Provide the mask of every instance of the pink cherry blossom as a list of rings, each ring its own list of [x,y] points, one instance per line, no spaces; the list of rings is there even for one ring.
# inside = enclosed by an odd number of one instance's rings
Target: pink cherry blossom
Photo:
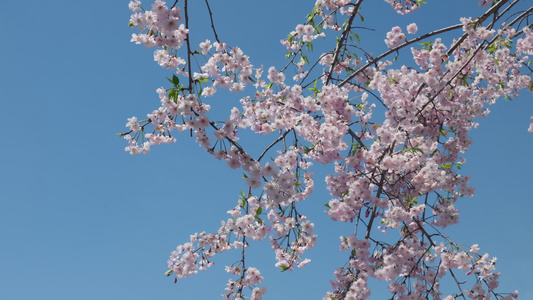
[[[418,28],[416,24],[414,23],[412,23],[407,26],[407,32],[410,34],[415,34],[418,30]]]

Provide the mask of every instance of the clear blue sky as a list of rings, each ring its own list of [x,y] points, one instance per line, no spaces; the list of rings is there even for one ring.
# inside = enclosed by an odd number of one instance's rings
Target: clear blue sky
[[[215,231],[234,205],[243,182],[238,171],[233,171],[206,153],[186,134],[179,135],[177,144],[154,148],[150,155],[132,157],[123,150],[127,143],[115,134],[126,129],[124,125],[130,116],[142,117],[158,107],[157,88],[165,84],[167,73],[153,61],[152,52],[129,42],[133,30],[127,27],[130,13],[127,0],[107,1],[26,0],[4,2],[0,11],[0,98],[3,129],[0,156],[0,299],[130,299],[218,299],[228,277],[222,267],[237,259],[236,253],[222,254],[213,269],[175,284],[163,275],[169,253],[196,231]],[[523,299],[533,299],[531,212],[533,208],[531,192],[533,135],[527,132],[533,109],[532,94],[524,93],[512,102],[502,101],[491,108],[492,112],[473,133],[474,144],[468,154],[464,174],[472,176],[472,184],[477,187],[476,195],[457,204],[461,212],[459,225],[446,229],[449,235],[466,244],[478,243],[482,251],[498,257],[497,269],[502,273],[500,291],[520,290]],[[212,3],[219,34],[228,44],[241,46],[254,65],[282,66],[284,51],[278,41],[303,21],[315,1],[272,1],[217,0]],[[265,275],[266,299],[320,299],[326,291],[334,268],[345,261],[345,256],[336,250],[340,233],[330,231],[343,226],[332,224],[321,211],[330,198],[321,179],[316,177],[317,190],[305,211],[315,223],[320,245],[309,253],[312,262],[303,269],[280,274],[273,266],[274,258],[267,242],[256,245],[252,259]],[[374,6],[363,9],[367,26],[380,29],[417,22],[420,32],[457,23],[460,15],[477,16],[476,1],[430,1],[426,7],[411,16],[399,17],[382,1],[372,1]],[[384,30],[379,35],[361,34],[368,46],[377,43],[375,53],[385,49]],[[202,1],[195,1],[194,9],[199,18],[191,24],[201,30],[208,20]],[[216,99],[221,102],[239,99]]]

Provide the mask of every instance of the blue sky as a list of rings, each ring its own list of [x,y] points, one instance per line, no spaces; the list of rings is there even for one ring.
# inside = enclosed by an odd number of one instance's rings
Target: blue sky
[[[141,117],[158,107],[157,88],[165,84],[168,73],[153,62],[152,51],[128,42],[134,31],[126,27],[129,19],[128,1],[46,1],[5,1],[0,12],[0,95],[3,130],[0,154],[0,299],[218,299],[227,279],[223,266],[236,260],[236,253],[222,254],[213,269],[174,284],[164,274],[169,253],[195,232],[216,230],[236,201],[243,183],[240,172],[231,170],[199,148],[187,134],[179,135],[177,144],[154,148],[149,155],[132,157],[123,150],[127,143],[115,134],[124,130],[128,118],[135,115]],[[449,235],[466,244],[478,243],[482,251],[498,257],[497,269],[502,273],[500,291],[520,290],[523,299],[533,299],[533,261],[530,256],[533,243],[530,224],[533,199],[529,190],[531,186],[533,135],[527,132],[533,110],[533,95],[525,93],[512,101],[502,101],[491,107],[491,113],[472,134],[474,141],[463,169],[477,188],[475,197],[464,199],[457,204],[461,212],[459,225],[446,229]],[[305,1],[212,1],[219,36],[229,44],[241,46],[254,65],[283,66],[284,49],[278,42],[306,17],[313,4],[298,6]],[[337,251],[338,233],[332,230],[347,228],[330,222],[322,212],[323,206],[330,198],[321,179],[316,177],[317,191],[304,209],[316,225],[320,245],[309,253],[312,262],[303,269],[280,274],[273,266],[274,258],[267,243],[257,244],[251,258],[265,275],[266,299],[320,299],[328,288],[333,269],[344,262],[345,257]],[[471,1],[433,1],[413,15],[404,17],[394,14],[384,1],[371,1],[373,6],[363,10],[366,26],[379,29],[416,22],[421,32],[457,23],[461,13],[474,16],[480,9]],[[379,33],[361,33],[362,41],[378,52],[385,49],[383,29]],[[194,5],[198,37],[205,33],[208,20],[204,6]],[[216,100],[230,105],[237,98]]]

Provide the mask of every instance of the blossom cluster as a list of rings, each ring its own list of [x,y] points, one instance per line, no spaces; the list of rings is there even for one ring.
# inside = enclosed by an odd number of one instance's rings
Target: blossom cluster
[[[405,41],[405,34],[403,33],[401,28],[397,26],[394,26],[391,31],[387,33],[387,38],[385,42],[389,48],[394,48]]]

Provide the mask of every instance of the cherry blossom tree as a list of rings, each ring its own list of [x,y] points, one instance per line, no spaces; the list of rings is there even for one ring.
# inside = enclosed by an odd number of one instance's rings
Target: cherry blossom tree
[[[219,38],[209,1],[205,0],[211,32],[196,32],[204,41],[196,45],[191,42],[189,1],[154,1],[146,6],[135,0],[128,5],[132,12],[129,26],[137,30],[131,41],[154,49],[154,61],[173,72],[165,87],[158,88],[160,106],[141,121],[132,116],[127,123],[128,131],[120,134],[129,142],[125,150],[132,154],[148,153],[153,146],[174,142],[180,133],[193,136],[198,144],[219,160],[224,160],[229,168],[242,170],[246,188],[235,204],[228,207],[230,216],[216,231],[196,233],[170,254],[167,274],[178,280],[213,266],[212,257],[219,253],[232,250],[240,254],[240,259],[225,268],[230,277],[223,295],[225,299],[261,299],[266,292],[259,268],[247,265],[246,254],[253,240],[268,240],[281,271],[290,271],[311,262],[304,254],[317,244],[316,225],[298,208],[314,191],[313,165],[334,165],[334,172],[324,178],[332,198],[325,205],[325,212],[332,221],[352,224],[353,234],[338,233],[340,251],[345,253],[346,263],[332,274],[331,289],[322,299],[367,299],[371,293],[368,283],[373,279],[387,282],[391,299],[516,299],[519,293],[497,293],[499,273],[495,270],[495,260],[474,245],[467,247],[457,244],[444,234],[443,229],[458,222],[458,211],[453,204],[464,196],[473,196],[474,188],[469,186],[469,177],[461,174],[462,156],[472,143],[468,131],[477,126],[476,119],[488,114],[487,107],[498,99],[516,97],[521,90],[533,91],[529,55],[533,55],[533,33],[527,21],[533,13],[533,7],[518,9],[519,0],[479,1],[485,12],[476,18],[463,18],[448,27],[428,32],[413,23],[404,28],[397,26],[382,34],[387,50],[378,55],[361,47],[358,32],[364,21],[365,0],[317,0],[303,24],[298,24],[280,44],[286,49],[286,66],[256,66],[240,48],[227,44]],[[224,89],[234,92],[241,105],[228,111],[224,120],[214,120],[209,101]],[[245,130],[271,142],[254,157],[240,136]],[[387,1],[395,12],[406,16],[415,9],[424,9],[426,2],[419,0]],[[319,43],[329,43],[330,48],[322,53],[312,52]],[[452,278],[453,286],[445,289],[440,285],[443,277]],[[451,34],[456,38],[447,43],[440,37]],[[383,236],[387,232],[397,232],[397,239]],[[467,281],[459,280],[461,274],[466,275]]]

